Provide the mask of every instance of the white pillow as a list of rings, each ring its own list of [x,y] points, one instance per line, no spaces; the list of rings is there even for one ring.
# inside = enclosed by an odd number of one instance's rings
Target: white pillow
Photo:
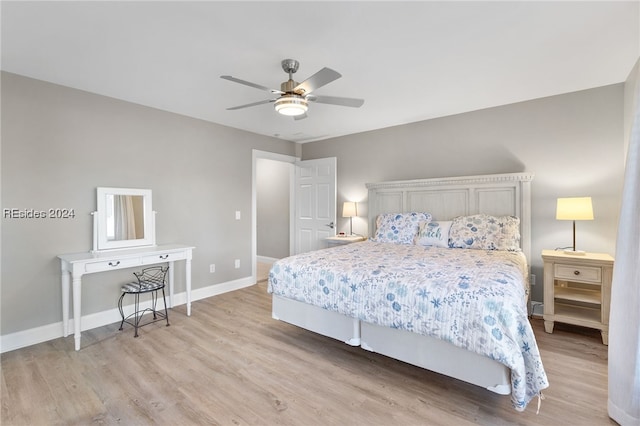
[[[420,223],[419,233],[416,242],[417,245],[442,247],[449,248],[449,231],[453,221],[433,221],[427,222],[425,221]]]

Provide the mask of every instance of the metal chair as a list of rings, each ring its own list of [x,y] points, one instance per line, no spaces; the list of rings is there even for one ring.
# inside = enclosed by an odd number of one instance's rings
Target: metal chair
[[[119,330],[123,330],[123,326],[125,322],[133,326],[135,330],[134,337],[138,337],[138,329],[143,326],[157,321],[166,320],[166,326],[169,326],[168,313],[165,294],[166,278],[169,267],[156,266],[143,269],[141,272],[133,272],[138,281],[123,285],[121,289],[122,293],[118,302],[118,307],[122,317],[122,321]],[[125,317],[122,305],[125,294],[134,294],[134,312]],[[140,294],[151,293],[151,307],[140,310]],[[164,305],[164,312],[156,310],[158,294],[161,289]],[[140,325],[142,317],[145,313],[153,313],[153,319]]]

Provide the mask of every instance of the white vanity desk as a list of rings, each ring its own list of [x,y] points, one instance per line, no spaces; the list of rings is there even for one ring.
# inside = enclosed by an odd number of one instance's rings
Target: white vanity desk
[[[82,275],[121,269],[146,267],[150,265],[165,263],[169,264],[168,284],[169,288],[169,307],[173,308],[174,280],[174,261],[186,261],[185,272],[187,315],[191,316],[191,264],[193,247],[179,244],[165,245],[156,245],[155,212],[152,208],[152,191],[147,189],[99,187],[96,190],[97,211],[93,212],[93,249],[88,252],[60,255],[61,266],[63,330],[64,337],[69,336],[69,290],[72,281],[75,351],[79,350],[81,345],[81,305]]]
[[[146,266],[161,263],[169,263],[169,306],[173,308],[174,276],[174,260],[186,260],[185,274],[187,306],[187,315],[191,316],[191,264],[193,247],[182,245],[160,245],[158,246],[146,247],[109,251],[96,253],[89,252],[61,255],[57,256],[61,260],[62,280],[62,305],[64,336],[69,336],[69,296],[70,282],[73,281],[73,306],[75,350],[80,350],[81,332],[81,280],[83,275],[121,269]]]

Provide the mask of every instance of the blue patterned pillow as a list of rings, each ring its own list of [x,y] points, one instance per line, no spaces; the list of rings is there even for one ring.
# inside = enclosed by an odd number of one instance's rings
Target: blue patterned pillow
[[[412,212],[410,213],[392,213],[382,214],[377,217],[376,226],[376,232],[373,240],[379,242],[388,242],[400,244],[414,244],[416,238],[419,230],[419,226],[420,222],[431,221],[431,214],[422,212]]]
[[[519,229],[520,221],[518,217],[512,216],[505,216],[497,217],[484,214],[479,214],[468,216],[462,216],[454,218],[449,235],[449,246],[453,248],[465,248],[487,250],[497,250],[520,251],[520,233]]]

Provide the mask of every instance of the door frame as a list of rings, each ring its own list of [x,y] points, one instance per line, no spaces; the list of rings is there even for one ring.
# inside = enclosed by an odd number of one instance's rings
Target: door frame
[[[253,149],[252,152],[252,192],[251,221],[252,244],[251,242],[252,252],[251,256],[252,262],[252,278],[255,283],[257,277],[257,189],[256,172],[258,159],[265,159],[289,163],[295,165],[301,158],[290,155],[281,154]],[[294,185],[295,172],[295,168],[290,175],[289,184],[290,203],[289,207],[290,211],[290,217],[293,218],[295,214]],[[296,221],[290,220],[289,227],[289,252],[292,253],[295,241],[295,234],[294,229]]]

